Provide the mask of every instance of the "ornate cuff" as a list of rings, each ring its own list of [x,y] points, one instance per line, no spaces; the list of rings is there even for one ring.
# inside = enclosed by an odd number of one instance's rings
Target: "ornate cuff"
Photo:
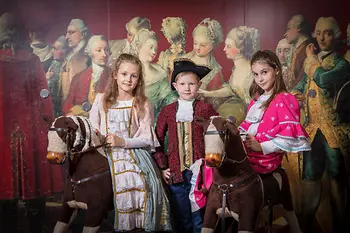
[[[317,68],[321,67],[321,65],[316,55],[312,55],[312,56],[307,57],[304,62],[304,70],[306,74],[307,74],[309,78],[313,79],[314,74]]]

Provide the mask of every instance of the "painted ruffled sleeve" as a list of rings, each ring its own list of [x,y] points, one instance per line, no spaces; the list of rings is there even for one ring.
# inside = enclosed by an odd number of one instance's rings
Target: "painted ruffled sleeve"
[[[272,116],[265,120],[273,121],[277,121],[277,124],[270,123],[276,126],[266,132],[265,136],[269,141],[273,143],[273,146],[283,151],[290,152],[296,152],[307,151],[311,150],[310,144],[308,142],[309,137],[307,133],[300,123],[300,110],[298,102],[296,98],[292,94],[288,93],[282,93],[277,96],[275,101],[271,102],[275,106],[268,106],[275,108],[276,113],[276,117]]]
[[[101,117],[100,108],[102,107],[103,101],[103,95],[105,94],[98,93],[96,96],[96,97],[90,111],[89,112],[89,119],[92,125],[92,127],[100,131],[101,127]]]
[[[160,145],[157,139],[155,132],[153,128],[154,122],[154,116],[153,107],[150,101],[146,101],[144,108],[144,113],[142,117],[139,117],[138,122],[139,122],[139,126],[136,132],[133,136],[132,138],[124,138],[125,140],[125,144],[124,148],[137,148],[148,147],[152,150],[150,151],[155,151],[155,147],[157,147]]]

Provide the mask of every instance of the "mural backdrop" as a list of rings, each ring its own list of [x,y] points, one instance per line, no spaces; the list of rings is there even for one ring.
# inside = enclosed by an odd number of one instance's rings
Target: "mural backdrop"
[[[1,220],[9,218],[8,209],[15,209],[19,201],[23,203],[30,218],[31,232],[40,232],[34,226],[44,213],[45,203],[59,198],[63,188],[65,170],[61,167],[48,164],[45,157],[47,144],[46,139],[47,130],[54,117],[69,114],[87,116],[97,93],[103,92],[110,74],[115,67],[118,56],[122,53],[129,53],[138,56],[144,65],[146,94],[155,106],[155,118],[162,107],[176,100],[177,95],[171,90],[169,78],[173,67],[173,60],[179,58],[190,59],[199,64],[209,66],[212,70],[202,81],[201,96],[223,116],[235,116],[238,125],[244,118],[249,100],[249,86],[253,79],[250,70],[250,60],[255,51],[268,49],[276,52],[282,64],[286,87],[299,99],[302,106],[302,122],[312,138],[313,152],[306,154],[288,154],[284,162],[291,184],[293,199],[297,213],[311,226],[314,216],[323,232],[336,232],[333,227],[350,215],[345,210],[347,195],[349,164],[347,158],[349,154],[349,112],[348,95],[349,85],[345,85],[349,80],[349,16],[345,1],[257,0],[216,0],[159,1],[67,0],[16,0],[0,3],[0,139],[2,151],[0,155],[0,197],[2,205]]]

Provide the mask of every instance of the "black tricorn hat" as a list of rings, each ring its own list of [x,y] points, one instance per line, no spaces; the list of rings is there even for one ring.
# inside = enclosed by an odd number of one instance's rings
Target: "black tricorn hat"
[[[211,70],[209,67],[202,65],[197,65],[192,61],[189,59],[185,59],[182,58],[174,60],[174,67],[171,78],[171,87],[174,91],[175,89],[172,84],[174,82],[177,75],[182,72],[192,72],[198,75],[199,78],[201,79],[207,75]]]

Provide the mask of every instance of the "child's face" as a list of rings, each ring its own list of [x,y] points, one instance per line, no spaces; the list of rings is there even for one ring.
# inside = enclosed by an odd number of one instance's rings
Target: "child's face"
[[[122,62],[119,68],[116,76],[114,77],[117,81],[119,94],[125,93],[129,94],[133,94],[132,93],[138,83],[139,79],[139,66],[135,64],[127,62]]]
[[[179,95],[179,99],[184,100],[192,100],[196,98],[197,96],[198,91],[201,84],[196,75],[192,74],[188,74],[178,77],[177,81],[172,83],[175,89],[176,89]]]
[[[252,73],[254,77],[254,79],[257,85],[262,88],[265,92],[265,94],[271,94],[275,81],[276,77],[276,73],[275,69],[270,66],[265,62],[255,62],[252,66]]]

